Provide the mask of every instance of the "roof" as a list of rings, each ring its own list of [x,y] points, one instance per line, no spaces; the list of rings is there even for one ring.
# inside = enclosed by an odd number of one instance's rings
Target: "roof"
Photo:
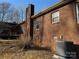
[[[13,28],[11,27],[18,25],[16,23],[12,23],[6,22],[0,22],[0,28],[5,28],[3,27],[8,28]]]
[[[21,23],[17,25],[21,25],[25,23],[26,21],[27,20],[24,21]]]
[[[32,19],[40,16],[52,11],[61,7],[72,2],[77,1],[75,0],[63,0],[59,2],[52,6],[41,12],[35,15],[34,15],[31,17]]]
[[[65,5],[71,3],[69,2],[73,2],[77,0],[63,0],[50,7],[43,11],[38,13],[38,14],[32,16],[31,18],[33,19],[45,14],[52,11],[61,7]],[[18,25],[21,25],[23,24],[27,21],[23,21],[23,22]]]

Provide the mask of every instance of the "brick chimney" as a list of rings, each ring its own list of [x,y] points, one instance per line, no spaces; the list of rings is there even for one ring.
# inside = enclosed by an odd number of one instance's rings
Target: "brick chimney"
[[[34,16],[34,5],[33,4],[29,4],[29,5],[26,9],[26,20],[32,16],[33,14]]]
[[[26,20],[27,26],[27,30],[28,34],[27,32],[28,36],[28,40],[29,38],[31,41],[33,34],[33,20],[31,18],[32,15],[34,15],[34,5],[30,4],[26,9]]]

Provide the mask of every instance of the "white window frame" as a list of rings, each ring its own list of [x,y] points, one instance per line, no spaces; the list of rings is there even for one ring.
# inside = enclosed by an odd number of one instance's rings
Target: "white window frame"
[[[52,24],[55,23],[61,22],[60,21],[60,15],[59,11],[55,11],[57,12],[53,12],[52,15]],[[56,19],[57,17],[57,21]],[[57,15],[56,16],[56,14],[57,14]],[[56,21],[55,22],[55,20],[56,20]]]
[[[79,3],[76,3],[76,8],[77,20],[78,25],[79,23],[79,14],[78,7]]]

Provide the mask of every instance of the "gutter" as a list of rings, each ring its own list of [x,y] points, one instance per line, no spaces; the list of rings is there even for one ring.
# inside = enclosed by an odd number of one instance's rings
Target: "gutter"
[[[63,1],[59,2],[57,6],[53,5],[55,6],[50,7],[43,11],[35,15],[31,16],[31,19],[34,19],[41,16],[46,14],[52,11],[64,6],[72,2],[77,1],[75,0],[66,0],[68,1]]]

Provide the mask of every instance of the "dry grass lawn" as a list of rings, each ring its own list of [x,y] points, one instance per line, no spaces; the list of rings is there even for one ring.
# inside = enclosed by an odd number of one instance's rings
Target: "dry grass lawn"
[[[6,52],[0,53],[0,59],[52,59],[52,55],[51,52],[46,51],[42,50],[27,50],[29,51],[24,51],[16,52],[12,53],[14,52],[10,53],[12,52]]]

